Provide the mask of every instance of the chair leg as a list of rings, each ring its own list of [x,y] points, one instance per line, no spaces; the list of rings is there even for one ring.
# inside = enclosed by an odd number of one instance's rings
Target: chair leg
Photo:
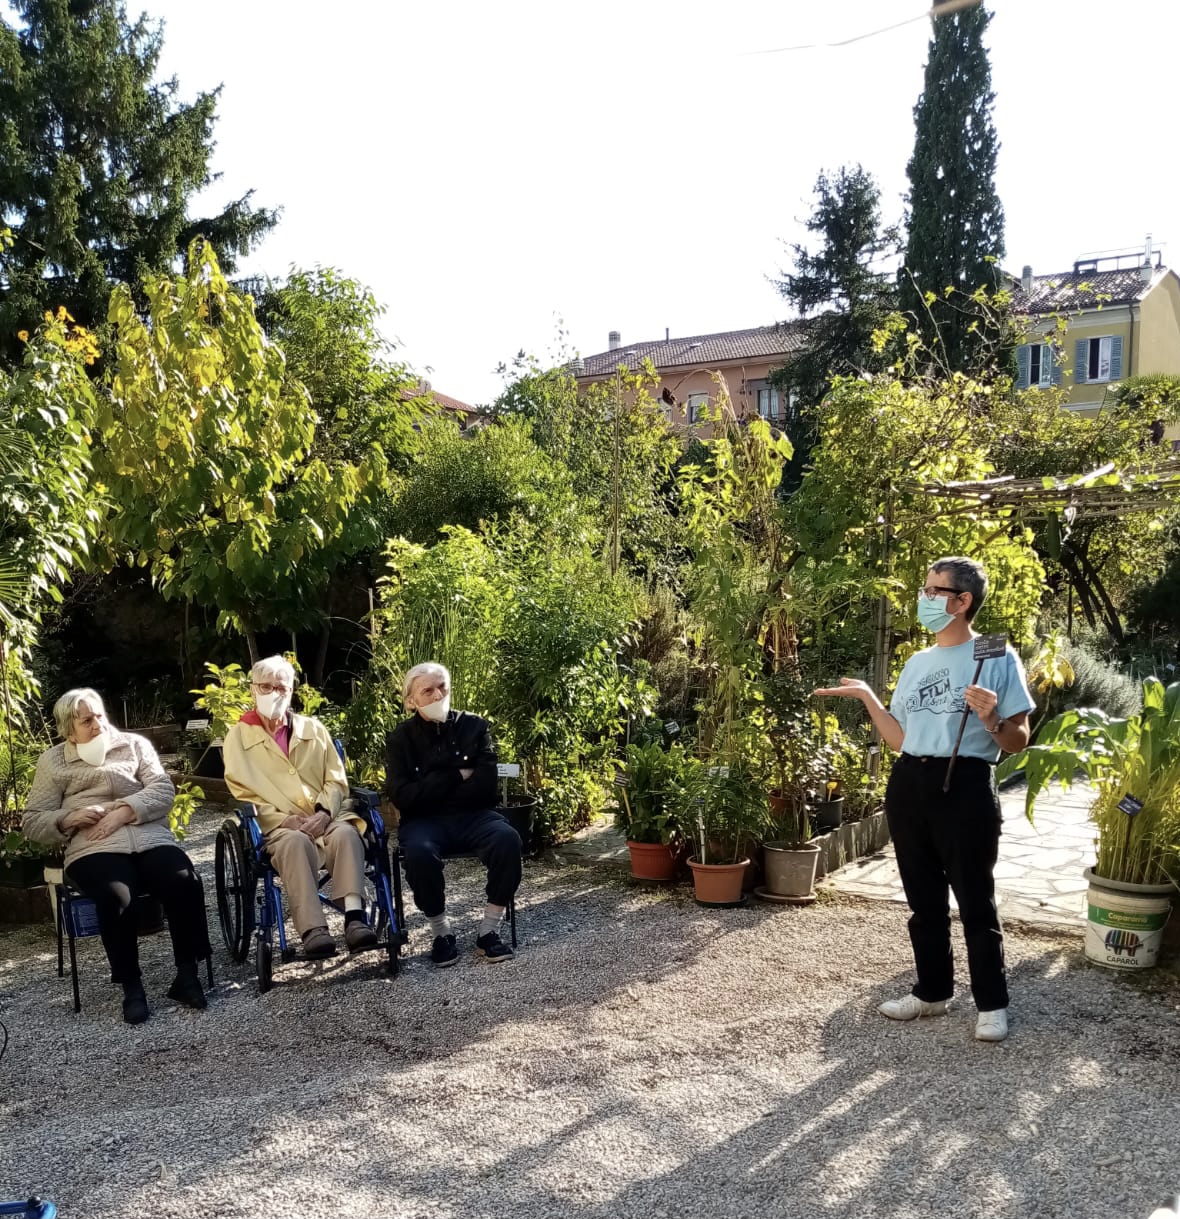
[[[69,950],[73,994],[74,1010],[76,1014],[81,1012],[79,981],[76,954],[76,939],[71,915],[68,928]]]
[[[64,928],[63,911],[64,905],[63,886],[59,885],[56,888],[56,903],[57,961],[58,978],[64,977]]]
[[[515,949],[517,945],[516,907],[514,894],[509,900],[507,910],[511,936],[511,946]]]
[[[213,958],[211,952],[206,958],[205,961],[207,969],[207,980],[208,984],[207,989],[212,989],[214,985],[213,968],[212,962]]]

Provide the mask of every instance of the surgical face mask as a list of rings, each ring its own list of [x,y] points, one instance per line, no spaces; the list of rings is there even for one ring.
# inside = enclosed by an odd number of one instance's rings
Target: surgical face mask
[[[285,714],[290,704],[290,696],[276,691],[264,694],[260,693],[255,696],[256,708],[260,715],[268,719],[275,720],[282,718]]]
[[[943,597],[929,600],[923,595],[919,595],[918,604],[918,618],[922,625],[931,632],[937,634],[955,621],[955,615],[948,611],[949,597]]]
[[[104,763],[109,744],[109,738],[105,731],[86,742],[75,742],[75,747],[80,760],[93,767],[99,767]]]
[[[420,714],[431,721],[440,722],[445,721],[450,709],[450,694],[437,701],[420,706],[417,709]]]

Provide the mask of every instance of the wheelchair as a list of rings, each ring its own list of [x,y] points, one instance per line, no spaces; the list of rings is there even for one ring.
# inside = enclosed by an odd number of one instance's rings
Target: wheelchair
[[[297,950],[288,942],[278,875],[268,856],[252,804],[237,805],[236,816],[225,819],[216,836],[214,860],[218,917],[225,945],[235,963],[244,963],[254,940],[259,993],[268,992],[272,988],[276,937],[281,962],[293,961]],[[365,874],[375,893],[373,901],[366,901],[366,914],[379,939],[377,950],[385,954],[389,975],[397,976],[401,951],[409,936],[405,930],[400,868],[391,865],[389,838],[379,808],[379,794],[368,789],[352,788],[349,793],[356,813],[367,822],[363,836]],[[335,903],[321,891],[326,875],[320,878],[320,902],[335,910]]]

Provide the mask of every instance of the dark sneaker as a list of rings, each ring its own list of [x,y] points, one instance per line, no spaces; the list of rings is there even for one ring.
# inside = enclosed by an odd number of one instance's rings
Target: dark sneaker
[[[123,1012],[123,1019],[130,1024],[140,1024],[149,1019],[150,1012],[142,985],[129,985],[124,987]]]
[[[311,960],[323,959],[335,955],[336,944],[325,926],[309,930],[302,938],[303,951],[306,959]]]
[[[198,1010],[207,1009],[207,1000],[199,979],[195,972],[186,971],[178,974],[167,992],[168,997],[183,1005]]]
[[[344,936],[346,944],[350,953],[353,953],[377,947],[378,937],[374,929],[364,922],[358,919],[350,922],[346,925]]]
[[[514,951],[504,944],[496,932],[490,932],[477,938],[476,945],[476,954],[491,962],[497,962],[514,958]]]
[[[455,964],[458,959],[458,952],[455,934],[450,934],[445,936],[438,936],[434,939],[430,955],[431,960],[436,966],[445,967]]]

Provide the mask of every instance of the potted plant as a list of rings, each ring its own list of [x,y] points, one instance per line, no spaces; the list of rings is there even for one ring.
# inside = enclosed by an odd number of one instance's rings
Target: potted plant
[[[768,822],[768,810],[764,781],[753,767],[738,761],[697,768],[688,774],[682,790],[686,806],[695,808],[689,827],[692,833],[694,854],[688,861],[693,874],[696,900],[703,905],[726,906],[742,901],[743,881],[752,853],[763,836]]]
[[[1153,676],[1144,682],[1142,711],[1130,716],[1112,717],[1094,708],[1066,710],[1042,727],[1036,743],[1004,762],[997,772],[998,780],[1021,771],[1027,780],[1026,813],[1031,821],[1035,797],[1055,779],[1067,786],[1080,771],[1095,787],[1096,796],[1089,813],[1097,828],[1095,865],[1084,873],[1089,883],[1086,952],[1091,961],[1114,968],[1143,968],[1156,964],[1163,929],[1180,879],[1180,681],[1166,687]]]
[[[657,742],[628,745],[625,755],[625,770],[618,780],[620,788],[614,826],[625,836],[630,856],[632,876],[639,880],[666,881],[675,877],[683,837],[681,815],[684,804],[685,782],[693,761],[678,742],[666,750]]]
[[[194,705],[210,714],[207,738],[204,729],[186,730],[186,742],[200,744],[204,738],[205,748],[191,768],[192,774],[208,778],[220,778],[225,774],[221,753],[222,742],[230,727],[253,707],[253,697],[250,686],[250,674],[236,663],[221,667],[207,661],[205,667],[213,679],[202,688],[193,689],[189,692],[198,695]],[[193,752],[190,748],[190,764]]]

